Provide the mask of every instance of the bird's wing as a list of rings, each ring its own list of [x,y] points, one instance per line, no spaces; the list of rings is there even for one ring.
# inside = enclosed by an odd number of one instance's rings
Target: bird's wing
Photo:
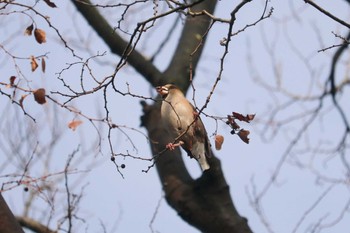
[[[194,138],[196,138],[200,143],[204,143],[205,147],[206,155],[207,157],[211,157],[211,147],[206,130],[204,125],[200,117],[198,115],[197,118],[195,122],[194,123]],[[195,112],[197,112],[193,106],[192,105],[194,113]],[[196,116],[194,114],[194,120]]]

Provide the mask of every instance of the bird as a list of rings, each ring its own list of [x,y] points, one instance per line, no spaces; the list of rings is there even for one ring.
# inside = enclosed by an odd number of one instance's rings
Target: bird
[[[188,101],[181,90],[176,86],[172,84],[167,84],[165,85],[156,87],[157,91],[162,98],[161,111],[161,120],[169,135],[174,138],[175,143],[167,143],[166,148],[173,151],[176,147],[181,146],[186,151],[188,156],[197,160],[203,172],[204,171],[210,168],[207,158],[211,158],[211,147],[205,127],[193,105]]]

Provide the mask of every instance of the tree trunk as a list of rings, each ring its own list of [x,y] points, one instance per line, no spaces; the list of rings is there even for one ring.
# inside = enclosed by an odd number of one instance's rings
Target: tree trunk
[[[0,232],[3,233],[24,233],[24,232],[17,221],[13,214],[9,208],[6,202],[3,198],[1,192],[0,193]]]
[[[203,175],[197,180],[192,179],[185,167],[179,148],[173,151],[167,151],[159,156],[156,160],[156,165],[165,194],[166,199],[170,206],[172,206],[185,221],[203,232],[210,233],[248,233],[252,232],[249,227],[246,219],[240,216],[234,206],[229,192],[229,188],[222,173],[220,160],[214,156],[208,160],[211,168],[203,173]],[[142,125],[146,127],[150,138],[157,143],[151,145],[152,154],[157,154],[165,148],[166,144],[172,141],[159,122],[160,114],[160,104],[149,105],[143,104],[144,115],[142,118]]]
[[[223,175],[219,159],[213,156],[209,161],[211,168],[207,171],[197,180],[192,179],[183,162],[179,149],[164,152],[156,159],[156,166],[166,197],[167,202],[172,206],[185,221],[203,232],[211,233],[248,233],[252,232],[249,227],[246,219],[240,216],[233,205],[228,186]],[[162,73],[151,62],[147,60],[135,49],[127,58],[128,63],[138,72],[153,86],[168,83],[173,83],[179,86],[183,91],[187,90],[190,84],[189,75],[193,76],[202,53],[206,39],[206,35],[211,21],[207,16],[187,16],[186,21],[174,54],[167,69]],[[124,57],[124,52],[128,43],[119,36],[96,9],[90,6],[89,0],[84,0],[80,2],[71,0],[78,10],[92,27],[110,48],[112,52]],[[160,116],[160,101],[151,106],[143,102],[143,108],[142,125],[146,127],[150,138],[158,143],[151,145],[152,154],[157,154],[164,149],[166,144],[172,141],[159,122]],[[207,0],[193,6],[190,9],[197,12],[204,10],[213,14],[217,1]]]

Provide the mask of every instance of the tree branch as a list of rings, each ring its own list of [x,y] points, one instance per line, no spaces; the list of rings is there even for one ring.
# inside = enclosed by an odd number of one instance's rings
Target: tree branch
[[[20,223],[20,225],[34,232],[39,233],[57,233],[57,231],[54,231],[47,227],[48,226],[43,225],[40,223],[30,218],[24,217],[16,217],[18,222]]]
[[[325,15],[329,17],[339,23],[346,27],[350,28],[350,24],[349,24],[335,16],[318,5],[312,0],[304,0],[305,3],[309,4]]]
[[[106,20],[99,12],[95,7],[91,6],[91,2],[88,0],[84,0],[78,1],[72,0],[72,2],[76,7],[89,24],[105,43],[109,47],[112,52],[120,56],[124,56],[125,50],[129,47],[129,43],[122,38],[109,24]],[[150,83],[154,86],[158,84],[161,74],[159,70],[154,66],[152,62],[148,60],[140,53],[136,50],[135,48],[129,56],[128,54],[127,60],[130,64],[139,73]]]
[[[230,195],[229,188],[222,173],[220,160],[214,156],[209,159],[210,169],[204,173],[199,179],[193,180],[186,169],[179,148],[172,151],[167,151],[159,156],[156,161],[156,165],[163,188],[165,193],[165,197],[169,205],[173,207],[184,220],[195,227],[204,232],[213,233],[219,232],[222,233],[245,233],[252,232],[249,227],[246,219],[240,216],[234,206]],[[162,125],[158,123],[160,116],[160,104],[150,105],[143,103],[143,108],[144,114],[142,118],[142,125],[148,129],[149,136],[152,140],[157,142],[157,144],[151,144],[151,149],[153,154],[157,154],[165,148],[166,144],[173,140],[165,131]]]
[[[195,16],[188,15],[179,40],[174,54],[170,63],[164,73],[165,80],[163,80],[163,84],[168,83],[176,83],[183,91],[187,90],[190,84],[190,63],[192,71],[195,71],[203,50],[206,38],[204,35],[206,34],[211,22],[211,18],[205,15]],[[206,10],[208,13],[213,14],[217,1],[212,0],[210,1],[203,1],[202,3],[198,4],[191,8],[192,12]]]
[[[0,193],[0,232],[3,233],[24,233],[24,232],[16,220],[13,214],[9,208],[7,204],[3,198],[1,192]]]

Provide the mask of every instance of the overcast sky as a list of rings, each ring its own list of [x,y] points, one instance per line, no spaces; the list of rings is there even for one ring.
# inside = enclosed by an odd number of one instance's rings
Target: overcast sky
[[[218,125],[218,132],[225,137],[223,149],[214,153],[221,161],[234,203],[240,214],[248,219],[249,224],[254,232],[305,232],[322,218],[325,226],[336,220],[350,197],[348,184],[332,184],[317,180],[310,170],[296,166],[296,161],[308,164],[314,169],[335,179],[344,179],[345,169],[339,159],[321,154],[305,153],[307,147],[325,149],[337,143],[343,128],[336,112],[329,110],[330,100],[325,100],[325,111],[302,138],[283,165],[276,182],[268,191],[262,200],[263,214],[270,228],[266,227],[249,202],[248,193],[252,194],[254,187],[258,194],[266,185],[283,155],[306,119],[297,120],[276,131],[272,123],[269,127],[266,122],[274,106],[286,104],[290,100],[282,93],[276,93],[257,84],[266,83],[274,87],[280,82],[280,88],[295,96],[312,96],[322,92],[321,86],[329,73],[330,59],[335,49],[324,52],[316,51],[340,42],[331,32],[345,36],[347,30],[300,0],[286,2],[278,1],[269,2],[268,8],[274,7],[272,17],[252,27],[232,38],[230,50],[225,62],[223,77],[205,112],[210,115],[225,116],[233,111],[245,114],[255,113],[257,119],[251,124],[240,124],[244,128],[250,130],[250,145],[245,144],[232,134],[225,124]],[[26,131],[33,140],[23,147],[23,157],[29,159],[30,154],[24,152],[33,151],[37,141],[40,149],[53,137],[49,130],[53,128],[63,135],[50,154],[44,156],[51,156],[50,171],[42,171],[47,158],[35,158],[36,164],[30,168],[30,175],[35,176],[62,171],[70,154],[79,146],[78,159],[73,160],[74,168],[81,172],[70,176],[72,192],[79,193],[83,190],[83,198],[79,206],[79,214],[86,222],[76,222],[77,232],[101,232],[104,224],[107,232],[151,232],[150,225],[153,218],[152,227],[155,232],[175,233],[180,232],[199,232],[181,219],[167,204],[164,198],[155,168],[146,173],[141,172],[149,166],[150,162],[126,158],[117,158],[116,162],[126,164],[123,170],[124,180],[110,160],[106,130],[102,130],[101,142],[102,148],[99,154],[96,142],[99,137],[94,127],[85,119],[78,117],[84,123],[74,131],[70,130],[66,125],[77,116],[55,106],[50,100],[44,107],[34,102],[31,96],[23,102],[26,110],[37,119],[36,125],[4,96],[1,96],[0,112],[2,137],[0,155],[0,164],[4,164],[8,158],[5,154],[11,146],[5,143],[10,140],[19,143],[22,139],[16,137],[17,128],[35,127]],[[1,23],[0,38],[13,53],[22,57],[48,53],[46,72],[31,72],[28,60],[18,60],[19,64],[29,82],[28,86],[33,89],[44,87],[48,90],[66,91],[58,78],[58,73],[70,63],[77,61],[63,45],[55,32],[38,16],[33,17],[38,26],[47,32],[47,43],[39,45],[30,37],[21,34],[30,23],[27,17],[14,13]],[[97,77],[105,77],[115,70],[113,66],[119,61],[117,56],[112,55],[106,46],[88,26],[71,4],[56,2],[58,8],[50,9],[43,3],[37,4],[38,10],[45,12],[70,45],[85,58],[97,54],[107,54],[91,64]],[[195,76],[196,102],[199,107],[203,105],[218,74],[223,47],[218,45],[227,32],[227,25],[217,23],[211,32]],[[128,126],[146,132],[143,128],[139,128],[142,111],[139,99],[110,92],[108,98],[111,120],[115,124]],[[130,129],[123,129],[132,138],[132,143],[117,129],[111,135],[117,153],[129,153],[142,157],[151,157],[148,141],[142,134]],[[144,96],[155,96],[155,91],[129,66],[118,74],[116,85],[125,91],[127,82],[133,93]],[[238,13],[234,32],[259,19],[264,7],[264,1],[255,1],[248,4]],[[85,114],[98,118],[104,113],[102,97],[100,93],[95,96],[81,98],[70,103]],[[16,215],[22,215],[23,201],[30,195],[21,186],[3,193],[5,198]],[[144,36],[137,48],[148,56],[152,55],[158,42],[164,37],[164,31],[156,28]],[[310,102],[294,105],[278,114],[276,119],[288,121],[289,117],[303,113],[316,106],[317,102]],[[324,7],[344,20],[349,18],[349,7],[341,1],[322,3]],[[1,82],[7,82],[9,77],[16,74],[12,61],[1,51]],[[172,55],[178,36],[171,40],[155,62],[160,69],[164,69]],[[215,14],[228,19],[231,10],[239,1],[219,1]],[[349,216],[347,212],[343,219],[331,228],[324,228],[322,232],[343,232],[348,229]],[[63,77],[75,86],[80,74],[79,65],[61,73]],[[202,174],[197,163],[186,156],[185,160],[189,170],[195,178]],[[24,163],[16,158],[0,172],[0,176],[17,172],[14,167]],[[36,197],[34,216],[42,219],[39,209],[48,208],[44,197]],[[202,116],[210,137],[214,133],[216,125],[214,121]],[[303,216],[326,191],[326,196],[309,215]],[[63,194],[56,204],[55,212],[59,213],[65,200]],[[337,73],[340,79],[348,76],[347,69],[340,67]],[[112,14],[113,9],[103,9],[107,13],[111,13],[110,23],[116,22],[117,16]],[[349,93],[343,93],[341,103],[345,103],[344,99],[349,99]],[[9,177],[0,177],[2,183],[9,181]],[[134,25],[125,23],[126,28],[132,29]],[[191,101],[192,95],[191,90],[186,94]],[[348,61],[347,54],[343,59],[345,65]],[[14,35],[12,41],[5,35]],[[55,98],[62,100],[59,96],[51,94]],[[135,15],[135,20],[144,15]],[[180,32],[178,26],[174,32]]]

